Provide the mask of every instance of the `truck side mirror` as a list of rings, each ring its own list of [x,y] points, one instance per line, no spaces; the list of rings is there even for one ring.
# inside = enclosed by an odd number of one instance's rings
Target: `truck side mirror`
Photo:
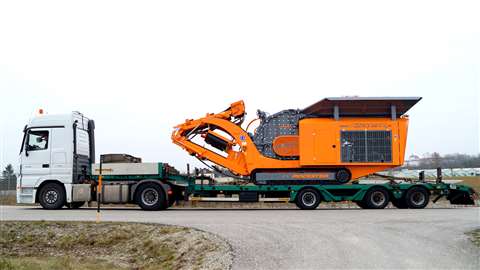
[[[29,133],[30,132],[26,131],[25,136],[26,136],[24,144],[25,144],[24,146],[25,150],[25,154],[28,158],[29,154],[28,151],[30,150],[29,143]]]

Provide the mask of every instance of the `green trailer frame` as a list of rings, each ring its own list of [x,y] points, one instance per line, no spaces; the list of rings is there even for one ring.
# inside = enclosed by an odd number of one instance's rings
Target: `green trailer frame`
[[[453,204],[475,204],[475,201],[478,197],[475,191],[469,186],[458,184],[446,183],[440,180],[432,181],[402,182],[388,181],[385,183],[377,183],[367,184],[355,182],[348,184],[339,185],[335,184],[329,185],[321,185],[317,184],[309,185],[305,184],[299,185],[271,185],[243,184],[214,184],[211,180],[181,174],[174,170],[167,164],[159,163],[159,174],[151,175],[103,175],[102,177],[105,184],[122,182],[125,183],[136,183],[148,180],[160,181],[174,187],[175,193],[173,196],[175,200],[188,200],[190,196],[197,198],[203,198],[206,202],[210,198],[216,197],[220,194],[228,195],[239,194],[239,202],[257,202],[261,197],[272,198],[282,198],[286,201],[293,203],[298,203],[300,193],[305,190],[312,190],[319,195],[320,201],[325,202],[334,202],[349,201],[358,203],[360,206],[366,199],[368,193],[373,189],[380,189],[388,193],[388,200],[394,202],[399,202],[405,197],[409,190],[416,188],[420,188],[428,192],[428,198],[433,198],[433,203],[444,197]],[[393,204],[400,208],[408,208],[398,204]],[[94,176],[93,179],[98,181],[98,176]],[[200,179],[200,184],[196,183]]]
[[[208,193],[226,193],[257,192],[260,194],[265,194],[273,192],[289,192],[290,202],[294,202],[299,191],[306,188],[312,188],[318,190],[322,197],[322,201],[329,202],[352,201],[362,201],[367,191],[373,187],[381,187],[389,191],[393,198],[400,199],[406,191],[413,187],[422,187],[430,191],[433,195],[442,196],[447,196],[454,192],[462,192],[471,195],[475,194],[473,189],[465,185],[442,183],[434,183],[426,182],[393,184],[389,183],[375,184],[356,184],[334,185],[219,185],[197,184],[190,182],[187,188],[188,192],[193,195],[200,195]]]

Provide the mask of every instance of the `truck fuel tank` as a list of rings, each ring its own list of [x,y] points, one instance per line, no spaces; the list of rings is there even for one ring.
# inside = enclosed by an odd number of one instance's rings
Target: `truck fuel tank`
[[[102,185],[102,203],[127,203],[129,200],[129,193],[130,189],[129,185],[125,184],[119,184],[121,185],[115,184],[116,185],[107,184],[106,185]]]

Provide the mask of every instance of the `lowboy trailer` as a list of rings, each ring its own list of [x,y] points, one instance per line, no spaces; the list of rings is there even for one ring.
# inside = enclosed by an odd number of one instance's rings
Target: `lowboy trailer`
[[[472,188],[465,185],[451,184],[440,181],[431,182],[423,181],[419,181],[408,183],[399,183],[392,181],[387,183],[369,184],[363,184],[356,182],[350,184],[342,185],[335,184],[331,185],[209,185],[195,184],[192,178],[187,188],[187,192],[202,201],[215,201],[219,194],[227,195],[238,194],[238,199],[232,201],[247,202],[257,202],[261,200],[270,201],[269,198],[281,198],[286,202],[295,203],[298,208],[307,210],[316,209],[321,202],[336,202],[349,201],[354,202],[360,207],[364,209],[384,209],[390,202],[396,207],[400,209],[408,208],[415,209],[421,209],[426,207],[430,201],[437,202],[440,198],[445,197],[451,204],[474,205],[477,197],[475,192]]]
[[[262,201],[269,202],[287,202],[294,203],[301,209],[316,209],[321,202],[333,202],[350,201],[354,202],[360,207],[366,209],[384,209],[390,202],[396,207],[401,209],[405,208],[418,209],[424,208],[431,200],[435,202],[444,196],[452,204],[474,205],[475,191],[466,185],[451,184],[443,182],[440,175],[435,181],[426,181],[421,179],[413,182],[399,182],[392,180],[385,183],[363,184],[356,182],[340,185],[336,184],[330,185],[267,185],[245,184],[214,184],[213,180],[200,174],[194,174],[193,176],[181,174],[176,170],[165,163],[104,163],[102,171],[103,182],[102,203],[135,203],[145,210],[159,210],[166,209],[171,206],[177,201],[185,200],[218,202],[223,201],[254,202]],[[94,164],[93,169],[94,173],[92,178],[96,185],[99,174],[99,164]],[[96,193],[92,193],[93,199]]]

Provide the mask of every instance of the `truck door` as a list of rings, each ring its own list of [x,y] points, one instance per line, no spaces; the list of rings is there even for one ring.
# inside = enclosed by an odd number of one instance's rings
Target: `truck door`
[[[50,175],[51,169],[51,147],[50,143],[51,129],[47,128],[34,128],[26,131],[24,146],[21,153],[21,185],[25,187],[33,187],[37,181]]]
[[[67,179],[71,179],[72,174],[72,170],[71,159],[72,154],[70,153],[71,149],[71,131],[64,128],[52,128],[49,138],[49,145],[51,157],[50,172],[55,179],[68,184]]]

